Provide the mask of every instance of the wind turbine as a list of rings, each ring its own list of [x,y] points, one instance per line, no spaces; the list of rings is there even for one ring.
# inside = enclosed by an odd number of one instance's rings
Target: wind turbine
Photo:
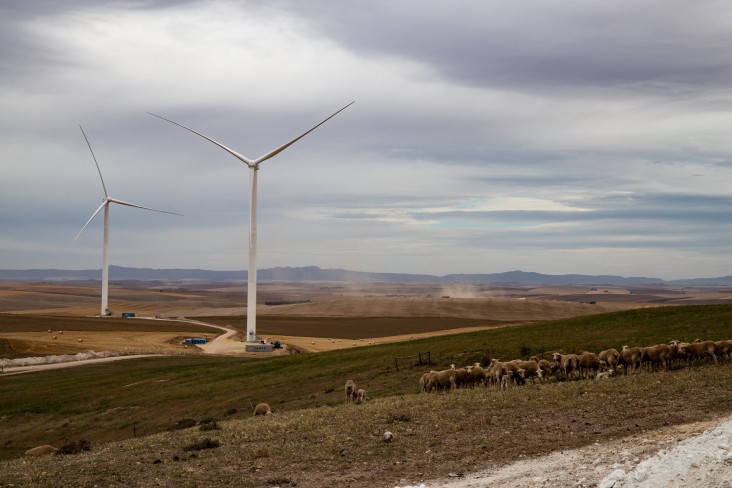
[[[175,215],[182,215],[172,212],[164,211],[138,205],[113,198],[109,195],[99,166],[88,139],[80,124],[80,128],[92,155],[100,177],[104,194],[104,198],[102,203],[92,215],[76,236],[71,244],[73,245],[93,219],[104,209],[103,259],[102,276],[102,286],[101,307],[100,312],[101,316],[110,316],[111,313],[108,307],[108,277],[109,257],[108,253],[109,243],[108,220],[109,222],[109,207],[110,203],[114,203],[126,206]]]
[[[171,123],[189,131],[209,141],[237,158],[249,168],[250,195],[249,208],[249,256],[247,298],[247,342],[256,342],[256,293],[257,281],[256,277],[257,231],[257,172],[261,163],[275,156],[322,125],[355,102],[354,100],[305,132],[281,146],[255,159],[250,159],[201,133],[161,116],[148,112],[149,114]]]

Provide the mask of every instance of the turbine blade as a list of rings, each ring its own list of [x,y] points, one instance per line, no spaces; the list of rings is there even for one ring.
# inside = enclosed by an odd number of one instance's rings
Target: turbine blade
[[[80,128],[89,148],[93,158],[98,171],[103,188],[105,198],[109,197],[106,187],[105,183],[103,179],[101,171],[89,141],[80,124],[79,126]]]
[[[283,145],[274,150],[267,153],[254,160],[254,164],[257,165],[262,162],[275,156],[286,149],[293,144],[304,137],[329,120],[334,117],[339,113],[347,108],[356,101],[351,102],[325,119],[302,134]]]
[[[75,245],[74,244],[86,228],[102,209],[109,203],[109,199],[105,199],[104,201],[97,209],[78,233],[72,242],[71,246]]]
[[[253,161],[230,148],[214,140],[203,134],[178,123],[153,113],[147,112],[151,115],[161,119],[178,126],[191,132],[201,137],[218,146],[231,154],[244,163],[248,166],[254,165]]]
[[[112,198],[107,199],[111,202],[126,206],[143,209],[157,212],[162,213],[170,214],[180,216],[184,216],[178,213],[167,211],[142,206]]]

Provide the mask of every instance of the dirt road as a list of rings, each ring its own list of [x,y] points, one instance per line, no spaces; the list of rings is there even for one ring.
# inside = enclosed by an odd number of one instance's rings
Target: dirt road
[[[723,487],[732,487],[732,470],[728,469],[732,461],[732,418],[725,417],[717,420],[670,427],[605,443],[598,443],[578,450],[558,451],[536,458],[519,460],[509,465],[494,469],[489,469],[468,474],[453,473],[442,479],[416,482],[408,488],[532,488],[557,487],[642,488]]]

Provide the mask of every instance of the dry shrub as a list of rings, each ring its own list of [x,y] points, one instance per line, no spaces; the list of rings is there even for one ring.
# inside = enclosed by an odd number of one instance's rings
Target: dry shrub
[[[266,447],[261,447],[254,449],[251,453],[251,458],[255,459],[268,458],[269,458],[271,454],[270,450]]]
[[[170,429],[172,431],[181,430],[193,427],[197,425],[197,421],[193,419],[189,418],[184,418],[179,420],[178,420],[174,426]]]
[[[221,445],[219,441],[214,439],[206,438],[198,442],[188,445],[184,447],[184,451],[198,451],[217,448]]]
[[[409,413],[403,413],[395,414],[397,413],[392,413],[387,416],[387,422],[389,423],[402,422],[409,422],[413,419]]]
[[[217,419],[213,418],[204,418],[199,423],[199,431],[208,431],[219,430],[222,428],[217,424]]]
[[[58,454],[68,455],[69,454],[78,454],[82,452],[91,450],[91,445],[89,441],[82,438],[81,440],[67,444],[63,446],[59,449]]]

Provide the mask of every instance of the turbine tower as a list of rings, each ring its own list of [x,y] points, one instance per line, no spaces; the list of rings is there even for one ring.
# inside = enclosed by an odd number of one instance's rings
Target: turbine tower
[[[104,210],[103,256],[102,277],[102,288],[100,316],[112,316],[108,306],[108,279],[109,255],[108,251],[109,245],[108,241],[109,239],[108,225],[109,217],[109,203],[116,203],[121,205],[175,215],[182,215],[173,212],[163,211],[130,203],[110,197],[109,195],[99,166],[88,139],[80,124],[80,128],[92,155],[100,177],[104,194],[104,198],[102,203],[92,215],[76,236],[71,244],[73,245],[86,228],[99,213],[100,211]]]
[[[354,100],[305,132],[281,146],[255,159],[250,159],[201,133],[161,116],[148,112],[149,114],[171,123],[189,131],[209,141],[237,158],[249,168],[250,195],[249,206],[249,254],[247,300],[247,342],[256,342],[256,294],[257,280],[256,276],[257,234],[257,172],[261,163],[275,156],[322,125],[355,102]]]

